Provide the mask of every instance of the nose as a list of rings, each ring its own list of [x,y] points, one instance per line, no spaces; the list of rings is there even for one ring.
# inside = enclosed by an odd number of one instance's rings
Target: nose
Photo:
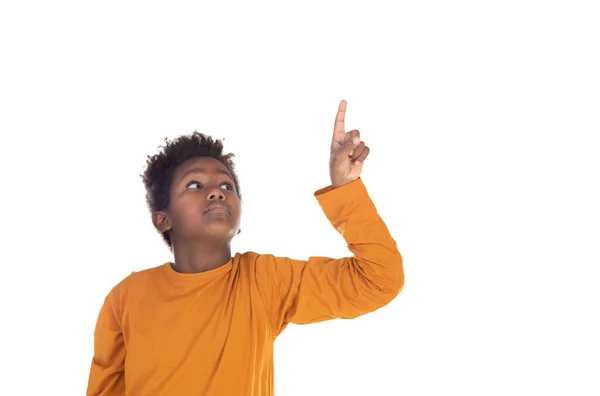
[[[214,200],[225,200],[225,196],[222,189],[214,187],[208,191],[207,196],[207,200],[211,201]]]

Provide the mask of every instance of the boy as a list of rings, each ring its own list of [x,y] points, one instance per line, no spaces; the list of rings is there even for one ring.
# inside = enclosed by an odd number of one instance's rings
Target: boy
[[[241,206],[239,185],[232,160],[233,154],[223,154],[222,142],[196,132],[167,143],[162,152],[149,158],[143,178],[153,223],[174,254],[174,261],[129,275],[114,287],[105,299],[96,324],[94,350],[87,392],[88,396],[197,395],[273,395],[273,348],[275,339],[289,323],[304,324],[339,318],[354,318],[385,306],[399,294],[404,284],[403,262],[396,245],[375,208],[360,177],[363,164],[369,153],[357,130],[346,132],[344,122],[346,102],[342,99],[336,117],[330,155],[331,185],[315,192],[315,197],[331,223],[344,238],[354,257],[339,258],[311,257],[305,261],[251,252],[231,254],[230,242],[239,231]]]

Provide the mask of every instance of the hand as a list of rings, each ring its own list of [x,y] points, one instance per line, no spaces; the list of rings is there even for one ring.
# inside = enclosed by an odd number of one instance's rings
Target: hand
[[[358,179],[361,173],[364,161],[371,150],[360,140],[360,133],[357,129],[345,133],[345,122],[346,100],[341,100],[335,122],[330,155],[330,175],[332,187],[337,188]]]

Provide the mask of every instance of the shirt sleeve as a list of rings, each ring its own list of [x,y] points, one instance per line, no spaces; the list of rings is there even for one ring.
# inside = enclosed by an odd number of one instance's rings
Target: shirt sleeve
[[[269,255],[257,255],[256,260],[257,284],[270,314],[277,334],[289,323],[304,324],[339,318],[350,319],[376,310],[388,304],[399,294],[404,285],[403,261],[396,244],[370,198],[361,178],[335,189],[330,186],[316,191],[315,196],[324,213],[332,225],[344,238],[353,256],[341,258],[310,257],[307,261]]]
[[[121,324],[122,312],[121,295],[122,283],[113,288],[104,301],[98,317],[94,334],[94,350],[88,382],[86,396],[125,396],[125,386],[124,367],[126,352]]]

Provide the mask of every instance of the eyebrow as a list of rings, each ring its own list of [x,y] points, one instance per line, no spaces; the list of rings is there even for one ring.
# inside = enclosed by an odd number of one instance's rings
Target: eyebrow
[[[200,173],[204,174],[207,173],[206,169],[204,168],[192,168],[184,173],[180,179],[181,180],[183,180],[188,174],[195,173]],[[233,178],[229,172],[225,169],[221,168],[216,168],[216,169],[215,173],[220,174],[226,175],[227,176],[233,180]]]

